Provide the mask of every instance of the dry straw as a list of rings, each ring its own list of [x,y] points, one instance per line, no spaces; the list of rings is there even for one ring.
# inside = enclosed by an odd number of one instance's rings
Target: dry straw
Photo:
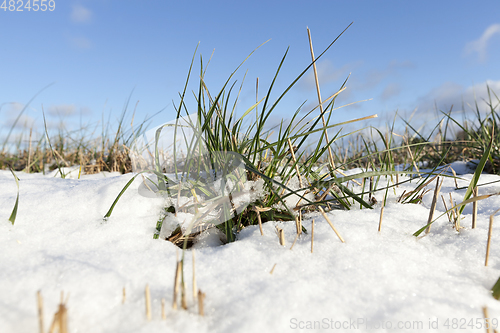
[[[300,188],[304,187],[303,186],[302,180],[299,169],[297,161],[295,156],[294,149],[292,145],[290,138],[287,139],[291,155],[294,162],[295,166],[296,173],[299,181]]]
[[[196,273],[195,266],[195,251],[193,248],[192,253],[192,266],[193,274],[192,285],[193,299],[194,303],[196,301],[197,293]]]
[[[320,89],[316,64],[316,61],[314,53],[312,40],[311,35],[309,28],[307,28],[308,37],[309,41],[310,51],[313,64],[313,68],[315,80],[317,94],[323,125],[325,127],[324,132],[326,143],[328,147],[328,154],[330,165],[333,171],[335,169],[335,165],[332,151],[328,135],[326,128],[327,124],[324,115],[324,111],[322,99]]]
[[[291,250],[292,250],[295,244],[302,232],[301,214],[299,210],[299,217],[295,217],[296,227],[296,236],[292,245],[290,249]]]
[[[437,175],[431,178],[431,179],[420,185],[415,189],[407,193],[403,193],[398,202],[405,200],[408,197],[419,192],[432,182],[439,176]]]
[[[296,223],[296,230],[298,235],[300,235],[302,232],[302,214],[300,209],[299,212],[299,216],[297,217],[295,217]]]
[[[181,262],[179,261],[177,261],[176,266],[176,270],[174,282],[173,295],[173,300],[172,307],[173,309],[177,309],[177,295],[178,295],[181,278]]]
[[[477,209],[478,209],[477,205],[477,201],[474,201],[473,204],[472,221],[472,228],[473,230],[476,226],[477,218]],[[473,190],[473,196],[475,199],[478,195],[478,187],[476,186]]]
[[[494,215],[500,211],[500,209],[497,209],[494,213],[490,215],[489,220],[489,227],[487,245],[486,251],[485,266],[489,265],[488,264],[488,260],[489,256],[491,239],[492,235],[492,231],[494,219]]]
[[[485,325],[487,333],[493,333],[493,330],[491,325],[490,318],[488,314],[488,310],[486,306],[482,308],[483,312],[483,313],[485,321]]]
[[[379,221],[378,232],[382,231],[381,230],[382,222],[383,218],[383,214],[385,206],[384,204],[381,208]]]
[[[277,225],[276,227],[276,231],[279,239],[280,245],[285,246],[285,242],[284,233],[283,229],[278,227]]]
[[[145,298],[146,316],[147,320],[151,320],[151,306],[150,291],[149,286],[150,285],[146,284],[145,291]]]
[[[185,281],[184,283],[183,266],[183,261],[179,262],[181,263],[181,305],[184,310],[187,310],[186,290]]]
[[[39,327],[39,331],[40,333],[44,333],[44,329],[43,312],[43,299],[41,293],[41,291],[38,291],[37,294],[37,303],[38,313]]]
[[[299,233],[298,235],[297,233],[293,243],[292,242],[292,247],[291,245],[290,250],[292,250],[295,244],[299,237]]]
[[[200,316],[204,316],[204,300],[206,295],[200,289],[198,292],[198,306],[199,314]]]
[[[347,175],[337,168],[336,170],[333,154],[328,135],[327,128],[326,130],[327,124],[324,115],[323,101],[322,100],[320,89],[316,64],[316,59],[314,53],[313,46],[310,29],[307,26],[307,31],[308,35],[310,50],[313,67],[316,88],[319,106],[321,114],[323,126],[325,127],[324,132],[325,140],[328,147],[328,156],[330,164],[331,170],[335,170],[342,175],[345,176]],[[347,88],[344,87],[338,91],[333,95],[329,99],[333,98]],[[353,181],[359,185],[362,185],[354,179]]]
[[[262,222],[260,212],[265,212],[271,210],[271,208],[269,207],[262,207],[254,206],[253,209],[256,213],[259,226],[260,231],[262,236],[264,235],[262,226]]]
[[[342,237],[338,232],[326,214],[321,206],[318,206],[319,209],[322,215],[331,227],[335,233],[342,243],[345,243],[344,239]]]
[[[448,209],[446,203],[446,202],[443,195],[441,195],[441,199],[442,199],[445,210],[445,212],[448,218],[449,222],[452,222],[452,219],[451,214]]]
[[[166,318],[165,301],[165,298],[162,298],[161,301],[161,316],[162,320],[165,320]]]
[[[313,253],[314,237],[314,219],[312,219],[311,228],[311,253]]]
[[[453,220],[454,222],[455,220],[455,225],[458,218],[458,213],[456,207],[455,209],[451,208],[451,213]],[[450,191],[449,195],[451,207],[455,207],[455,203],[452,197],[452,195]]]
[[[54,315],[53,320],[51,326],[49,330],[49,333],[53,333],[57,332],[62,333],[67,333],[69,332],[68,327],[68,315],[64,300],[64,295],[62,291],[61,293],[61,298],[58,310]]]

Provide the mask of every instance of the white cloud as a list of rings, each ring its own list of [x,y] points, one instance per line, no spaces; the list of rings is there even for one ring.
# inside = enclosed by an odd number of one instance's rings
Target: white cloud
[[[498,24],[493,24],[486,28],[486,29],[480,38],[476,40],[470,42],[466,44],[465,51],[468,54],[473,53],[477,53],[480,61],[482,62],[486,61],[487,57],[487,51],[488,43],[490,42],[491,38],[500,33],[500,24],[496,23]]]
[[[35,124],[36,120],[32,117],[28,115],[23,114],[17,121],[17,123],[15,123],[15,122],[17,118],[17,114],[14,118],[14,116],[8,118],[3,125],[4,128],[12,128],[12,127],[17,129],[36,128]]]
[[[483,112],[489,111],[488,102],[489,104],[489,99],[487,87],[499,96],[500,90],[500,80],[486,80],[484,82],[467,87],[451,82],[447,82],[429,92],[425,95],[418,99],[417,104],[419,109],[419,113],[425,113],[429,111],[433,111],[437,105],[438,110],[447,111],[453,106],[454,112],[470,112],[475,109],[475,103],[477,102],[479,109]],[[497,101],[495,95],[491,94],[493,105],[497,105],[500,101]]]
[[[59,105],[55,105],[51,106],[47,109],[48,114],[52,116],[56,116],[60,117],[71,116],[75,114],[77,110],[76,109],[75,105],[71,104],[63,104]]]
[[[92,12],[88,9],[79,4],[75,4],[71,13],[71,20],[75,23],[86,23],[90,21],[92,16]]]
[[[10,112],[14,113],[18,113],[23,109],[25,105],[21,103],[17,102],[11,102],[13,103],[8,103],[9,105],[8,104],[9,110],[9,114]]]

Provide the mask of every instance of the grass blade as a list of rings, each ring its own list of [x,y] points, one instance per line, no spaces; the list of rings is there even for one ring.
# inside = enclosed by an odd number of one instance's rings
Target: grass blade
[[[9,221],[14,225],[17,214],[18,209],[19,197],[19,178],[17,177],[12,169],[10,169],[13,175],[16,182],[17,188],[17,195],[15,204],[12,212],[9,218]]]
[[[468,187],[464,196],[464,201],[468,200],[471,196],[474,188],[476,187],[479,180],[481,174],[488,159],[490,155],[493,143],[494,137],[494,127],[492,127],[491,136],[491,138],[489,144],[484,153],[478,165],[471,181]],[[466,206],[462,206],[459,211],[458,217],[456,218],[459,218]]]

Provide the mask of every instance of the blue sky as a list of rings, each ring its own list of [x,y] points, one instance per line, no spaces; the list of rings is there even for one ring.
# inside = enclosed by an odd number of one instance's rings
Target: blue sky
[[[130,114],[138,101],[135,123],[162,110],[154,119],[153,126],[172,119],[174,112],[172,101],[178,101],[178,92],[182,90],[194,50],[200,41],[192,88],[196,90],[200,53],[206,62],[214,51],[206,76],[207,85],[215,93],[230,74],[251,51],[268,40],[243,66],[236,77],[239,83],[248,70],[238,110],[242,112],[255,101],[255,79],[259,77],[260,95],[268,87],[282,57],[289,46],[288,55],[275,88],[275,97],[310,63],[310,57],[306,26],[311,29],[316,56],[352,22],[353,24],[317,64],[323,98],[338,90],[345,78],[351,73],[346,90],[338,97],[337,106],[367,99],[372,100],[337,110],[333,118],[340,121],[375,114],[379,115],[379,124],[394,116],[395,111],[405,115],[417,108],[416,116],[428,120],[435,116],[434,103],[444,110],[454,104],[456,112],[460,112],[462,100],[471,103],[474,91],[479,98],[485,96],[486,82],[495,92],[500,93],[500,4],[498,0],[486,1],[207,1],[55,0],[55,11],[17,12],[0,9],[0,46],[0,123],[3,135],[24,105],[41,89],[54,82],[36,97],[21,119],[18,125],[39,128],[43,125],[42,105],[52,127],[62,121],[68,126],[79,126],[80,122],[94,124],[109,116],[112,123],[119,117],[130,94]],[[276,112],[274,121],[288,117],[303,101],[308,108],[316,102],[312,71],[291,92]]]

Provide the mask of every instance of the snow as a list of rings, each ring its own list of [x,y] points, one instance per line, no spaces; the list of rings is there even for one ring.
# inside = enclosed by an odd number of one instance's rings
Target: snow
[[[375,209],[338,210],[326,213],[346,242],[342,244],[321,214],[306,215],[303,224],[309,233],[300,237],[291,251],[296,232],[294,222],[268,222],[263,225],[264,237],[256,225],[241,230],[236,242],[220,246],[219,235],[213,230],[201,236],[196,246],[196,275],[198,287],[205,293],[205,317],[199,317],[191,292],[192,258],[190,250],[185,253],[185,276],[188,293],[188,311],[171,309],[176,259],[182,252],[170,242],[152,239],[158,217],[166,198],[140,196],[140,180],[135,180],[122,197],[107,222],[102,219],[121,190],[134,175],[103,174],[78,176],[73,170],[69,179],[57,178],[57,171],[47,175],[16,173],[20,180],[19,212],[14,226],[8,220],[18,192],[11,171],[0,171],[0,333],[38,332],[36,293],[39,289],[44,297],[46,331],[59,302],[60,291],[64,291],[67,298],[70,332],[323,332],[337,331],[368,332],[485,332],[482,307],[486,306],[498,325],[500,303],[491,296],[490,290],[500,275],[500,250],[498,228],[494,228],[488,268],[484,264],[490,214],[500,207],[500,196],[494,196],[479,202],[477,229],[471,229],[471,207],[466,207],[460,233],[454,230],[445,215],[432,225],[431,231],[426,237],[416,238],[412,234],[427,223],[435,182],[427,187],[432,190],[424,196],[422,204],[402,204],[395,201],[404,192],[417,187],[416,179],[390,191],[384,212],[381,232],[377,231],[384,192],[377,192]],[[456,190],[453,178],[445,178],[441,191],[446,199],[449,192],[458,203],[463,199],[465,189]],[[144,287],[150,285],[153,317],[149,322],[145,314]],[[500,182],[479,187],[480,195],[500,192]],[[274,226],[284,228],[286,245],[280,247]],[[465,173],[458,182],[458,187],[467,186],[473,174]],[[483,174],[479,183],[499,181],[499,176]],[[166,299],[167,319],[161,320],[160,307],[162,297]],[[315,221],[314,250],[311,254],[311,220]],[[435,218],[444,212],[444,204],[439,199]],[[455,164],[457,173],[468,172],[468,167]],[[127,294],[126,302],[122,305],[122,290],[125,286]]]

